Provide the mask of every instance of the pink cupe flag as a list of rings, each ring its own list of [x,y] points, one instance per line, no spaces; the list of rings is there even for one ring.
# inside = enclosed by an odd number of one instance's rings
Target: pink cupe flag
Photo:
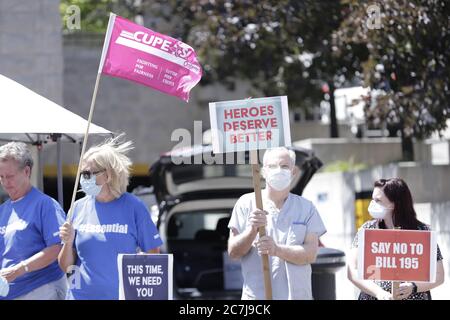
[[[111,13],[102,53],[99,69],[99,73],[127,79],[151,87],[167,94],[176,96],[188,103],[190,90],[200,81],[202,74],[202,69],[199,63],[195,52],[192,47],[180,41],[165,35],[158,33]]]

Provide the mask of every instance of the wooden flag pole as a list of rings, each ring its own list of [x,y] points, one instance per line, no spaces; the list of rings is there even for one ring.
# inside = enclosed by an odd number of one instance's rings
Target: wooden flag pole
[[[263,210],[263,204],[261,191],[260,168],[258,161],[258,150],[250,150],[250,161],[252,168],[253,185],[255,194],[256,207],[261,210]],[[272,290],[269,263],[269,258],[268,254],[264,254],[261,256],[262,260],[263,272],[264,276],[265,296],[266,300],[272,300]],[[264,226],[259,228],[259,237],[262,237],[266,235],[266,231]]]
[[[71,222],[73,211],[73,205],[75,200],[79,182],[82,160],[84,155],[88,137],[90,125],[92,121],[95,105],[98,90],[99,82],[101,77],[101,73],[99,72],[96,79],[93,95],[91,102],[90,110],[88,120],[86,131],[84,137],[80,158],[75,181],[70,207],[67,216],[66,221]]]

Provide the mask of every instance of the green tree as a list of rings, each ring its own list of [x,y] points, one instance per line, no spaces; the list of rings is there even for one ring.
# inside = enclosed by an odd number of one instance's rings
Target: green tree
[[[336,34],[338,47],[349,45],[362,44],[368,49],[369,55],[362,65],[365,85],[375,89],[366,104],[366,116],[369,122],[376,125],[386,123],[394,132],[398,129],[401,133],[402,141],[403,159],[410,161],[414,159],[412,138],[423,139],[429,137],[433,132],[446,129],[446,121],[450,116],[450,85],[449,81],[450,69],[449,59],[450,55],[450,2],[441,0],[387,0],[376,2],[351,0],[346,2],[351,13],[344,21]],[[367,23],[368,6],[375,4],[379,15],[379,25],[372,29]]]
[[[68,7],[75,5],[80,9],[81,31],[83,32],[100,33],[104,33],[108,24],[109,12],[113,12],[124,17],[134,20],[135,17],[141,15],[143,10],[142,3],[134,0],[61,0],[60,5],[60,10],[63,26],[65,26],[65,19],[68,13]],[[71,32],[76,32],[79,30],[74,30]]]
[[[195,0],[158,1],[158,6],[156,12],[174,25],[175,36],[184,39],[195,48],[201,59],[205,72],[202,83],[219,82],[233,87],[236,78],[248,79],[254,87],[268,96],[275,95],[289,95],[289,104],[309,110],[323,99],[322,87],[329,87],[329,96],[333,97],[334,88],[339,87],[356,78],[355,72],[359,69],[361,57],[364,57],[365,47],[355,43],[339,49],[334,44],[333,34],[348,13],[339,1],[324,1],[264,0],[260,1],[230,0],[201,1]],[[331,137],[338,137],[336,118],[332,116]],[[333,113],[334,107],[334,99],[329,99]],[[349,54],[358,51],[357,55]]]
[[[327,88],[326,96],[330,104],[331,116],[330,137],[338,137],[338,132],[333,97],[334,89],[356,79],[360,63],[359,58],[364,57],[365,47],[357,44],[339,48],[334,45],[334,33],[349,12],[339,1],[291,0],[264,0],[256,2],[247,0],[190,0],[120,1],[64,0],[61,8],[63,13],[70,4],[80,5],[82,13],[82,30],[104,32],[107,24],[106,11],[112,11],[130,18],[140,15],[152,15],[165,19],[172,27],[171,35],[191,44],[197,51],[205,71],[201,84],[205,85],[214,82],[219,82],[233,89],[237,78],[248,79],[254,88],[268,96],[277,95],[288,95],[290,105],[303,108],[308,113],[325,98],[323,88]]]
[[[105,32],[107,22],[107,12],[112,11],[128,18],[157,16],[169,22],[172,30],[169,35],[179,38],[193,46],[199,54],[205,72],[201,84],[219,82],[233,88],[236,78],[248,79],[254,87],[267,95],[289,95],[289,104],[309,110],[323,99],[322,88],[329,87],[329,96],[333,97],[333,89],[363,80],[365,85],[373,89],[367,100],[365,110],[368,123],[374,126],[387,125],[391,132],[400,131],[404,160],[414,160],[412,138],[424,139],[434,132],[446,129],[446,120],[450,118],[449,98],[450,4],[443,0],[386,0],[382,1],[336,0],[323,1],[267,0],[256,1],[244,0],[157,0],[151,1],[121,0],[63,0],[61,6],[62,14],[69,4],[79,5],[82,13],[82,29],[89,30]],[[332,137],[338,135],[336,121],[333,112],[334,99],[330,99],[332,120],[330,133]],[[373,19],[368,10],[371,6],[379,11],[379,26],[370,24]],[[160,26],[148,25],[158,31]]]

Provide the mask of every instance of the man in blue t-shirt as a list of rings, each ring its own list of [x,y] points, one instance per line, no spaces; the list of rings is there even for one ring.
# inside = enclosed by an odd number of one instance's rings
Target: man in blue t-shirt
[[[51,299],[64,299],[67,288],[66,279],[56,260],[61,248],[59,236],[59,228],[64,222],[64,212],[58,203],[32,186],[30,180],[33,163],[31,153],[24,143],[11,142],[0,147],[0,183],[11,199],[0,205],[0,275],[3,279],[0,293],[7,294],[0,299],[38,300]]]

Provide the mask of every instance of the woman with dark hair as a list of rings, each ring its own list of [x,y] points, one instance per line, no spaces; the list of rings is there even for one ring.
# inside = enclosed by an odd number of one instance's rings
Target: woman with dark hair
[[[429,226],[418,220],[413,205],[411,193],[406,183],[401,178],[393,178],[391,179],[381,179],[375,182],[371,202],[368,209],[369,213],[374,219],[366,222],[361,227],[361,229],[394,229],[417,230],[430,230]],[[402,282],[394,297],[391,292],[391,281],[375,281],[358,279],[358,273],[357,269],[358,263],[357,259],[358,249],[358,233],[354,239],[349,257],[348,270],[348,277],[351,282],[361,290],[358,300],[373,300],[377,299],[382,300],[400,299],[413,300],[431,300],[430,290],[440,285],[444,282],[444,270],[442,260],[443,259],[439,247],[437,249],[437,272],[435,282],[423,282],[419,283],[409,282]]]

